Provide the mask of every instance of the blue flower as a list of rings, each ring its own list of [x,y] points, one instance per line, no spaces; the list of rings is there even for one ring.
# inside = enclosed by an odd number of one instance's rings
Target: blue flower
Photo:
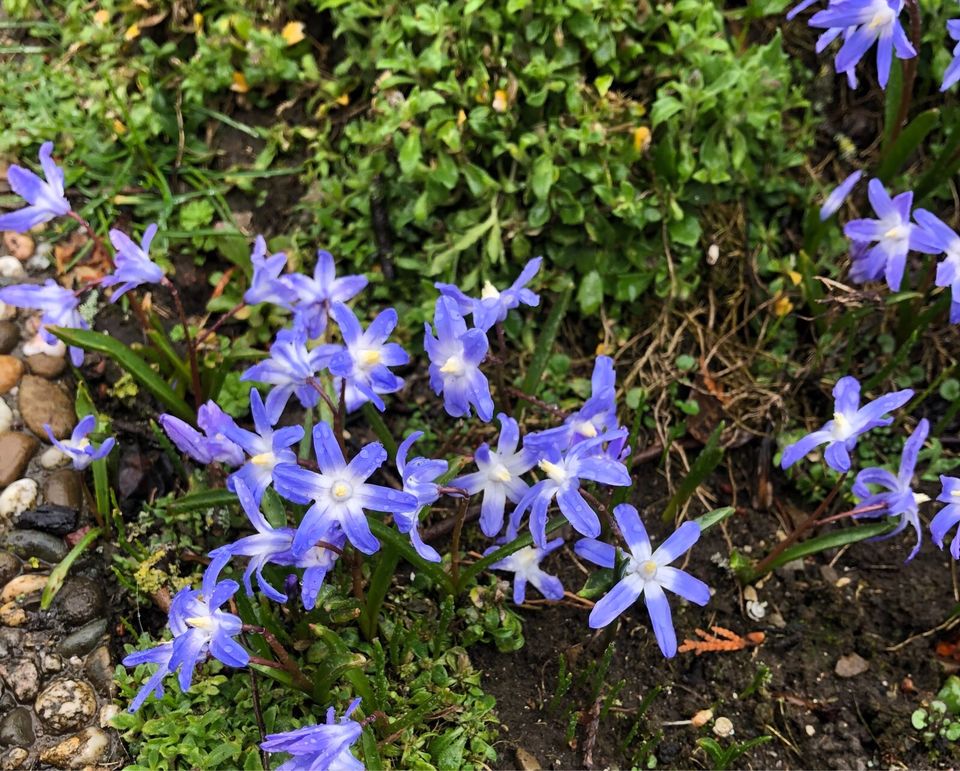
[[[212,574],[211,581],[216,581],[222,568],[236,555],[250,558],[243,576],[243,582],[247,596],[253,596],[251,577],[256,572],[258,586],[264,595],[277,602],[285,602],[288,597],[267,582],[261,572],[268,563],[290,564],[289,554],[295,533],[293,528],[274,528],[268,523],[259,509],[259,505],[242,479],[235,479],[234,490],[248,519],[258,533],[243,537],[232,543],[213,550],[209,555],[212,560],[206,571]]]
[[[950,323],[960,323],[960,236],[933,214],[923,209],[917,209],[914,216],[920,226],[918,236],[925,244],[929,253],[936,254],[944,253],[944,260],[938,265],[935,283],[937,287],[951,287],[951,296]]]
[[[825,221],[838,211],[841,206],[863,175],[863,171],[857,170],[844,179],[826,198],[819,212],[819,217],[821,221]]]
[[[434,284],[441,294],[453,300],[457,305],[459,313],[464,316],[472,314],[474,327],[486,331],[496,324],[505,320],[509,311],[518,307],[521,303],[534,307],[539,305],[539,296],[525,287],[541,269],[542,257],[537,257],[528,262],[515,282],[508,288],[501,291],[496,289],[490,281],[485,282],[479,299],[471,298],[454,285],[442,283]]]
[[[137,666],[141,664],[151,663],[159,665],[140,690],[128,707],[128,711],[135,712],[140,708],[149,696],[154,695],[158,698],[162,698],[164,692],[163,681],[170,672],[169,665],[173,653],[174,643],[170,641],[143,651],[137,651],[128,655],[122,660],[122,664],[127,667]]]
[[[411,496],[416,502],[416,507],[409,511],[394,513],[394,519],[399,531],[409,535],[412,544],[421,557],[432,562],[440,562],[441,558],[435,549],[422,541],[418,530],[420,514],[423,508],[435,502],[440,496],[439,488],[435,480],[447,472],[448,464],[445,460],[417,457],[407,462],[407,455],[413,443],[423,436],[423,431],[415,431],[402,442],[397,451],[396,463],[403,485],[403,491]]]
[[[285,253],[279,252],[270,257],[266,257],[267,245],[263,236],[257,235],[251,257],[253,269],[253,276],[249,287],[244,294],[244,301],[250,305],[269,303],[289,309],[298,297],[291,284],[288,277],[280,277],[286,265],[287,258]]]
[[[942,487],[941,493],[936,500],[946,504],[934,517],[929,526],[934,543],[942,550],[943,546],[943,540],[949,530],[960,521],[960,479],[941,475],[940,479]],[[960,559],[960,528],[950,544],[950,553],[955,560]]]
[[[43,311],[41,322],[44,326],[58,326],[66,328],[89,329],[88,325],[79,312],[79,300],[73,292],[61,286],[51,279],[47,279],[43,285],[14,285],[0,289],[0,302],[17,307]],[[83,349],[71,346],[69,350],[73,365],[79,367],[83,362]],[[52,345],[58,341],[46,328],[40,328],[40,334],[43,340]]]
[[[670,609],[664,589],[678,594],[685,599],[701,606],[706,605],[710,598],[710,589],[705,583],[670,564],[689,550],[699,538],[701,533],[699,526],[693,522],[685,522],[654,551],[636,509],[627,503],[614,508],[616,521],[630,551],[620,580],[611,591],[598,601],[591,612],[588,622],[591,628],[601,628],[607,626],[643,595],[658,644],[664,656],[670,658],[676,654],[677,642]],[[614,547],[592,539],[584,539],[575,544],[575,552],[580,556],[602,567],[611,568],[615,566],[616,551]]]
[[[92,415],[87,415],[76,425],[69,440],[57,440],[48,424],[43,426],[54,446],[71,459],[74,469],[79,470],[84,470],[93,462],[107,456],[115,444],[115,439],[111,437],[105,439],[99,448],[93,447],[87,437],[96,425],[96,417]]]
[[[51,158],[54,146],[52,142],[43,142],[39,152],[39,159],[46,181],[31,171],[17,165],[10,165],[7,180],[12,191],[27,201],[28,206],[0,216],[0,231],[7,230],[24,233],[37,225],[67,214],[71,211],[71,206],[65,197],[63,172]]]
[[[293,755],[291,759],[278,766],[276,771],[363,771],[364,767],[350,752],[350,748],[361,736],[362,724],[349,718],[361,701],[357,698],[351,702],[343,716],[337,722],[333,706],[328,709],[325,724],[304,727],[283,733],[268,735],[260,746],[267,752],[283,752]]]
[[[399,344],[385,342],[396,326],[398,318],[396,310],[389,308],[378,315],[364,332],[351,309],[341,303],[333,303],[330,312],[340,329],[345,348],[331,357],[329,364],[330,372],[346,381],[345,394],[347,411],[352,412],[369,400],[382,412],[386,408],[379,394],[396,393],[403,385],[403,379],[393,374],[387,367],[401,366],[409,362],[409,356]]]
[[[600,534],[600,522],[598,516],[580,493],[581,480],[592,480],[604,485],[629,486],[631,482],[628,470],[622,463],[607,456],[592,456],[592,451],[602,443],[617,441],[627,432],[622,430],[579,443],[562,455],[558,449],[552,447],[539,461],[539,467],[546,474],[546,478],[535,483],[524,495],[511,515],[507,537],[515,537],[522,515],[530,509],[530,528],[535,544],[543,549],[546,543],[547,508],[555,497],[561,512],[578,532],[591,538]]]
[[[561,426],[529,434],[524,442],[526,446],[542,453],[551,447],[563,451],[585,440],[589,440],[618,428],[617,407],[615,397],[615,373],[613,359],[605,356],[597,356],[591,380],[592,393],[590,397],[579,410],[568,416]],[[607,450],[611,457],[619,459],[626,440],[626,433],[621,440],[613,443]],[[602,445],[596,445],[596,453],[603,453]]]
[[[789,22],[792,20],[798,15],[819,1],[820,0],[803,0],[795,6],[787,13],[786,18]]]
[[[497,417],[501,425],[501,430],[496,451],[492,451],[487,443],[483,443],[473,455],[478,471],[461,476],[450,482],[451,486],[461,488],[471,495],[482,492],[480,527],[486,537],[495,537],[502,529],[506,500],[517,504],[530,487],[520,477],[538,463],[536,454],[527,447],[517,451],[520,437],[517,421],[500,412]]]
[[[916,544],[905,561],[912,560],[920,548],[922,533],[919,518],[919,504],[929,500],[928,496],[913,491],[912,486],[914,471],[919,452],[929,433],[929,422],[924,418],[904,444],[898,473],[895,477],[890,471],[875,466],[859,471],[852,489],[854,494],[861,498],[859,508],[882,503],[885,508],[877,512],[859,515],[868,518],[887,516],[900,516],[900,521],[895,529],[883,538],[891,537],[898,534],[909,524],[915,529],[917,536]],[[871,484],[886,488],[886,492],[872,494],[868,488]]]
[[[545,557],[563,545],[563,537],[547,542],[544,548],[529,546],[523,548],[489,566],[490,570],[514,572],[513,598],[514,604],[521,605],[525,600],[526,586],[529,581],[546,599],[557,601],[564,597],[564,591],[561,581],[555,576],[549,574],[540,569],[540,564]],[[498,547],[492,546],[486,550],[485,555],[493,551]]]
[[[874,244],[865,258],[882,262],[887,283],[891,291],[899,292],[905,268],[907,255],[910,250],[930,253],[930,248],[917,227],[910,222],[913,193],[908,191],[891,199],[879,179],[872,179],[868,186],[868,198],[879,219],[859,219],[848,222],[844,228],[845,235],[853,241]]]
[[[157,283],[163,278],[164,274],[161,268],[149,259],[148,253],[151,243],[158,229],[157,224],[151,224],[144,232],[140,246],[136,245],[130,238],[118,229],[110,229],[109,235],[116,252],[114,259],[115,269],[113,274],[104,278],[102,283],[105,287],[123,283],[119,291],[112,293],[111,302],[116,302],[124,293],[145,283]]]
[[[844,473],[850,470],[849,452],[853,450],[859,437],[873,428],[891,425],[893,417],[883,417],[887,413],[904,405],[913,397],[913,390],[907,389],[884,395],[860,407],[860,384],[853,376],[845,376],[838,381],[833,390],[834,403],[834,418],[817,430],[785,448],[782,456],[781,467],[785,470],[822,444],[827,444],[825,455],[826,462],[833,470]]]
[[[960,81],[960,19],[955,19],[947,21],[947,29],[950,36],[953,40],[958,41],[957,45],[953,48],[953,60],[947,68],[944,74],[943,82],[941,88],[941,92],[945,91]]]
[[[270,421],[274,423],[278,420],[291,394],[295,393],[304,408],[313,408],[321,396],[309,381],[315,377],[321,369],[326,367],[337,346],[321,345],[311,350],[307,349],[307,337],[304,329],[296,327],[292,330],[284,329],[279,332],[270,348],[270,357],[249,368],[241,376],[241,380],[262,382],[274,386],[268,395],[265,406]]]
[[[888,82],[894,50],[900,59],[908,59],[918,55],[898,20],[904,6],[904,0],[844,0],[833,3],[826,9],[815,14],[809,21],[811,27],[830,29],[855,30],[845,35],[845,41],[834,60],[837,73],[851,71],[873,45],[877,43],[877,61],[878,79],[882,89]]]
[[[236,427],[232,420],[212,399],[198,409],[197,424],[205,432],[202,434],[181,419],[168,414],[162,414],[159,418],[159,422],[173,443],[184,453],[199,463],[206,464],[217,462],[225,463],[232,466],[241,466],[244,462],[244,453],[242,448],[227,437],[226,433]]]
[[[337,550],[342,550],[346,542],[346,537],[339,525],[334,523],[329,531],[317,540],[334,547],[333,549],[319,543],[314,544],[298,557],[291,552],[289,561],[283,564],[304,569],[301,583],[301,595],[305,609],[310,610],[314,608],[318,594],[328,573],[332,570],[339,555]]]
[[[274,471],[275,487],[280,494],[293,502],[303,504],[312,502],[297,530],[292,549],[294,556],[301,556],[336,525],[341,528],[352,545],[364,554],[372,554],[379,549],[380,543],[372,534],[366,519],[365,509],[395,514],[412,510],[418,505],[414,497],[406,493],[365,482],[386,461],[387,453],[380,443],[371,443],[362,448],[348,465],[330,426],[321,421],[313,430],[313,440],[320,473],[313,472],[293,464],[279,464]]]
[[[350,275],[336,278],[333,256],[328,251],[319,250],[313,279],[298,273],[288,276],[286,281],[296,294],[297,299],[294,311],[298,324],[302,326],[310,339],[317,339],[326,329],[329,310],[334,302],[346,303],[366,287],[368,280],[362,275]]]
[[[437,302],[434,321],[437,337],[433,336],[430,325],[425,323],[425,349],[431,361],[429,366],[430,384],[436,394],[443,394],[445,410],[453,417],[468,417],[471,413],[471,407],[476,410],[478,417],[485,422],[492,420],[494,407],[487,379],[478,367],[489,351],[486,333],[479,329],[467,330],[467,326],[454,301],[441,295]]]
[[[232,421],[224,426],[224,436],[242,448],[249,457],[246,463],[229,477],[227,483],[228,489],[233,490],[237,481],[242,480],[252,495],[255,502],[259,505],[265,491],[272,481],[274,467],[280,463],[297,463],[296,453],[287,448],[301,441],[304,432],[302,426],[291,426],[274,429],[275,420],[270,419],[259,392],[255,389],[250,390],[250,407],[256,433],[240,428]]]

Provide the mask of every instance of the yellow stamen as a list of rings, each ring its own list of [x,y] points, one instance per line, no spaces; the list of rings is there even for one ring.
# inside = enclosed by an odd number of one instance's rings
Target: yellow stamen
[[[567,477],[565,469],[559,465],[546,460],[541,460],[538,465],[547,475],[550,478],[556,482],[561,484],[565,481]]]
[[[503,466],[501,465],[493,471],[490,475],[492,479],[502,482],[507,482],[511,480],[511,473]]]
[[[651,560],[648,560],[641,563],[640,570],[643,577],[649,579],[653,578],[657,571],[658,566],[657,563]]]
[[[251,462],[256,465],[268,465],[274,461],[274,454],[271,452],[266,452],[251,457]]]
[[[440,372],[444,374],[449,374],[457,376],[462,375],[464,371],[464,364],[459,356],[454,355],[449,357],[440,369]]]
[[[371,367],[380,363],[381,359],[381,352],[378,350],[365,350],[360,353],[360,362],[362,367]]]
[[[485,281],[484,285],[481,292],[481,299],[495,299],[500,297],[500,293],[490,281]]]
[[[598,432],[595,425],[591,421],[586,421],[578,426],[578,433],[579,433],[588,438],[593,438],[597,436]]]
[[[211,630],[212,626],[212,620],[207,616],[188,617],[186,620],[187,625],[196,628],[207,631]]]
[[[352,493],[352,489],[350,485],[343,481],[337,481],[332,487],[331,492],[334,498],[338,500],[343,500],[350,497]]]

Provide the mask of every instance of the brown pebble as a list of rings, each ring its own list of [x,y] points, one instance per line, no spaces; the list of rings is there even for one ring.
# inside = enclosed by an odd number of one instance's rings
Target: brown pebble
[[[48,503],[69,508],[76,511],[80,510],[82,502],[82,494],[81,479],[79,473],[72,469],[67,468],[54,471],[44,482],[42,490],[44,500]]]
[[[29,462],[39,446],[38,441],[33,437],[25,433],[8,431],[0,434],[0,487],[5,487],[21,477]]]
[[[865,672],[869,669],[869,662],[864,659],[856,653],[842,656],[839,658],[835,667],[835,672],[839,677],[846,678],[854,677]]]
[[[66,368],[66,358],[52,356],[45,354],[36,354],[26,358],[26,363],[31,373],[49,379],[54,379],[62,375]]]
[[[16,324],[10,321],[5,320],[0,322],[0,354],[8,354],[16,347],[20,340],[20,333]]]
[[[47,436],[43,424],[49,424],[55,437],[60,440],[69,437],[77,422],[72,399],[57,385],[35,375],[24,375],[21,381],[18,397],[18,406],[24,422],[31,431],[43,439]]]
[[[35,252],[35,243],[32,237],[26,234],[22,234],[10,231],[4,233],[3,240],[5,246],[8,252],[22,262],[27,261]]]
[[[19,383],[24,371],[24,365],[22,361],[14,356],[6,355],[0,355],[0,394],[7,393]]]

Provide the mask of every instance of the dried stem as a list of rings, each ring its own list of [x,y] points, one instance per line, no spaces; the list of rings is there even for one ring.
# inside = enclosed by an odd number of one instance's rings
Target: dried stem
[[[190,332],[189,326],[178,288],[165,276],[161,282],[171,293],[182,328],[184,332],[190,368],[195,407],[199,410],[203,403],[199,367],[197,359],[196,348]]]
[[[554,405],[550,404],[515,387],[511,386],[506,386],[505,392],[530,403],[546,411],[559,418],[567,418],[568,412]]]
[[[251,686],[252,704],[255,717],[260,735],[261,743],[266,739],[266,730],[261,710],[256,670],[249,668]],[[260,751],[261,759],[264,769],[269,769],[269,754],[261,748]]]
[[[241,310],[247,305],[243,300],[226,312],[209,328],[199,331],[196,340],[196,345],[199,347],[206,338],[216,333],[223,324]]]
[[[289,673],[299,688],[309,693],[313,691],[313,683],[306,677],[278,639],[266,628],[245,624],[241,627],[244,632],[260,634],[268,644],[278,659],[279,663],[251,656],[251,662],[257,663],[281,669]]]

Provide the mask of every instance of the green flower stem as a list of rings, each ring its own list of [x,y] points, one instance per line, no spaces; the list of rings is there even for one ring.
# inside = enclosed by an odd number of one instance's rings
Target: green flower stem
[[[362,610],[359,622],[361,630],[367,639],[371,640],[376,636],[379,619],[379,612],[390,586],[397,565],[400,559],[400,553],[389,544],[385,544],[378,557],[368,588],[365,605]]]
[[[382,417],[371,402],[367,402],[362,405],[362,412],[370,427],[374,432],[387,451],[389,458],[395,459],[398,447],[397,443]]]
[[[383,544],[395,550],[405,560],[419,571],[425,574],[435,586],[447,594],[454,594],[454,586],[450,578],[439,565],[423,559],[404,536],[375,517],[368,516],[368,522],[373,533]]]

